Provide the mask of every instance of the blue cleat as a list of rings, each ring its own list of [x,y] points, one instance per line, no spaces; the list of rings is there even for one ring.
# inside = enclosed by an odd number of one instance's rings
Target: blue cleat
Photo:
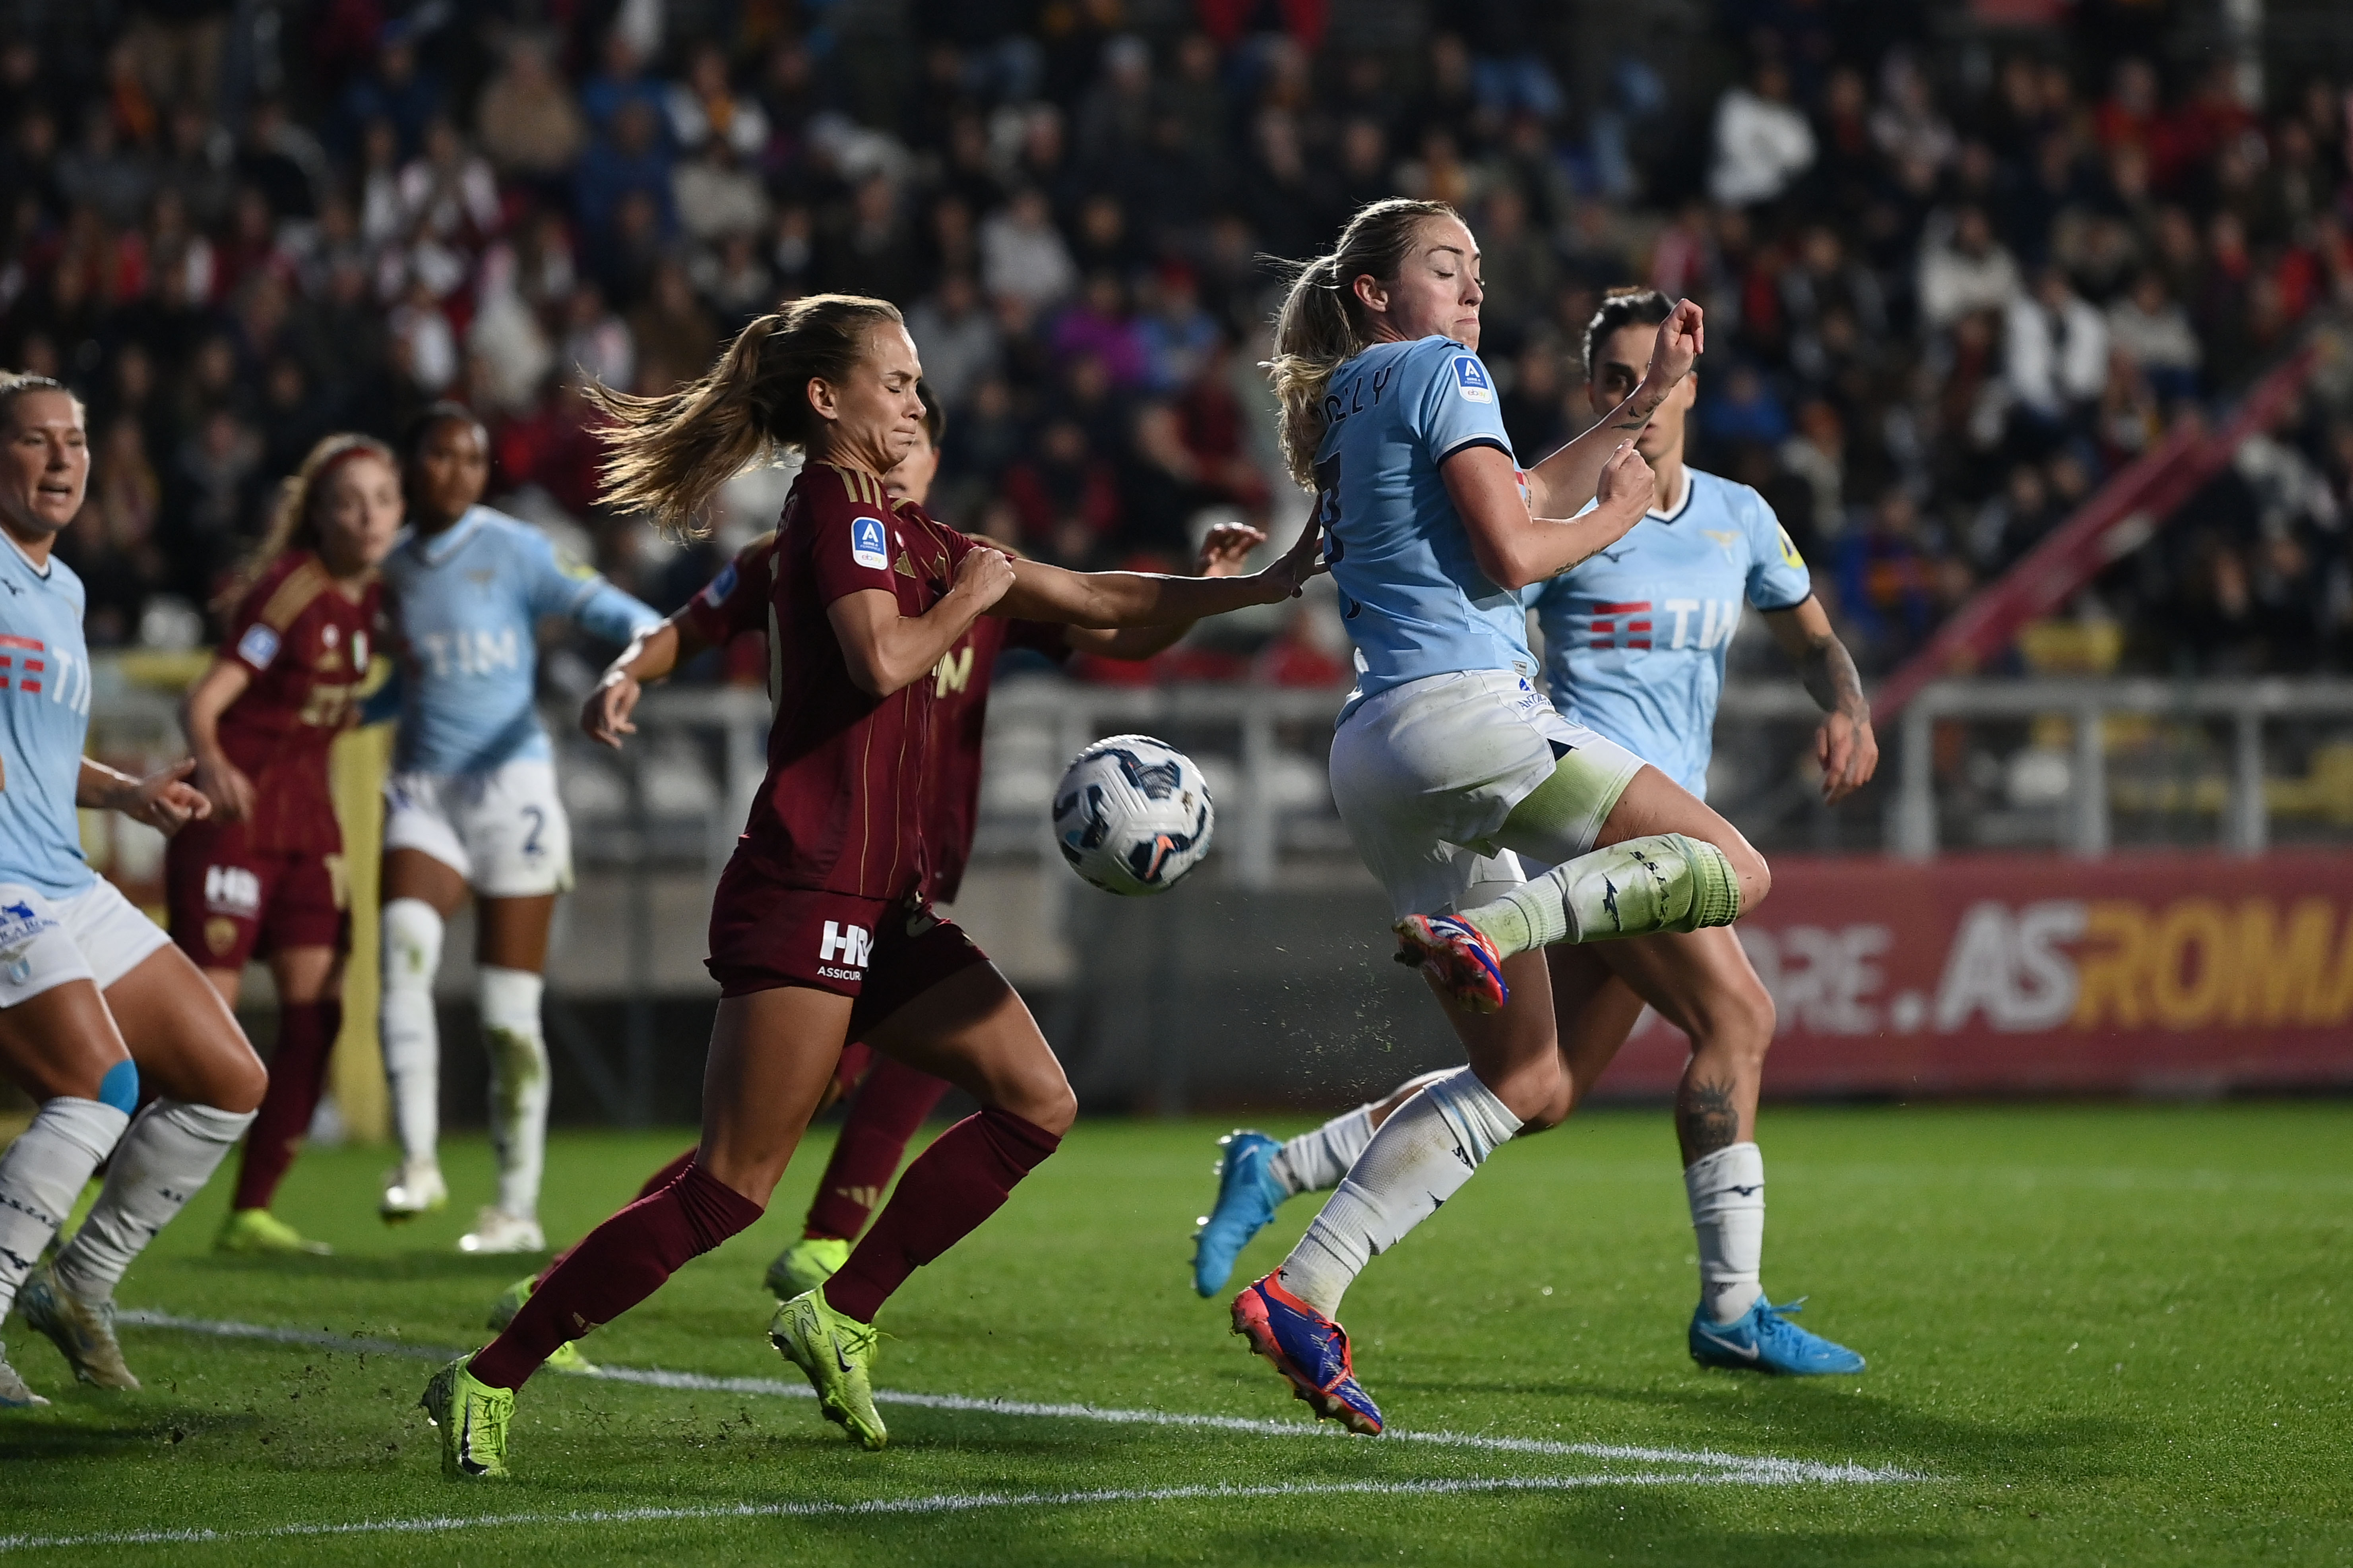
[[[1379,1436],[1384,1427],[1380,1411],[1355,1378],[1346,1331],[1282,1288],[1272,1273],[1243,1291],[1231,1305],[1233,1332],[1246,1337],[1254,1352],[1271,1363],[1293,1385],[1294,1397],[1309,1404],[1319,1418],[1336,1420],[1358,1435]]]
[[[1729,1323],[1719,1324],[1706,1319],[1703,1310],[1695,1310],[1688,1335],[1689,1353],[1702,1366],[1792,1375],[1851,1374],[1864,1371],[1865,1359],[1852,1351],[1788,1321],[1787,1316],[1801,1310],[1805,1298],[1777,1307],[1760,1296],[1746,1314]]]
[[[1278,1206],[1289,1194],[1268,1170],[1269,1162],[1282,1145],[1277,1141],[1255,1130],[1237,1130],[1219,1141],[1225,1152],[1219,1164],[1220,1186],[1213,1211],[1200,1221],[1193,1266],[1196,1289],[1203,1298],[1212,1297],[1227,1284],[1240,1251],[1273,1217]]]

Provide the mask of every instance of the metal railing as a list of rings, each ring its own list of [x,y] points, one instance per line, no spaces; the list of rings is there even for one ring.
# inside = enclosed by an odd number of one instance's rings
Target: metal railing
[[[2272,840],[2264,747],[2266,725],[2290,720],[2353,721],[2353,681],[2333,679],[2169,681],[2141,679],[1940,681],[1924,688],[1900,717],[1898,780],[1887,839],[1888,850],[1907,859],[1931,859],[1939,847],[1935,730],[1937,720],[2028,720],[2063,715],[2072,724],[2069,789],[2065,810],[2064,847],[2080,856],[2104,856],[2113,844],[2107,735],[2110,715],[2126,714],[2153,719],[2229,722],[2231,731],[2228,794],[2220,816],[2219,847],[2234,853],[2259,854]]]

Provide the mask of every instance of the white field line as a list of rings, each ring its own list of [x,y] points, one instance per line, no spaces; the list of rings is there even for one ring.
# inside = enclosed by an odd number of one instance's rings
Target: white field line
[[[1624,1463],[1696,1467],[1746,1484],[1880,1484],[1921,1481],[1931,1478],[1904,1469],[1681,1448],[1610,1445],[1440,1431],[1413,1431],[1391,1426],[1384,1440],[1550,1458],[1578,1458]],[[1272,1437],[1335,1439],[1348,1435],[1326,1425],[1067,1403],[1047,1403],[876,1389],[876,1403],[956,1412],[1226,1431]],[[389,1340],[126,1310],[116,1320],[122,1325],[444,1362],[464,1352]],[[805,1384],[750,1377],[730,1377],[601,1364],[584,1377],[683,1391],[806,1398],[812,1393]]]
[[[711,1521],[776,1518],[863,1518],[1033,1507],[1063,1507],[1141,1502],[1281,1499],[1325,1496],[1418,1496],[1515,1491],[1563,1491],[1594,1487],[1743,1484],[1745,1478],[1709,1472],[1652,1473],[1374,1482],[1291,1483],[1253,1486],[1208,1485],[1039,1492],[939,1494],[852,1502],[797,1500],[699,1507],[647,1508],[417,1518],[322,1523],[298,1523],[241,1530],[181,1529],[44,1536],[0,1534],[0,1552],[387,1534],[429,1534],[483,1529],[651,1522]]]

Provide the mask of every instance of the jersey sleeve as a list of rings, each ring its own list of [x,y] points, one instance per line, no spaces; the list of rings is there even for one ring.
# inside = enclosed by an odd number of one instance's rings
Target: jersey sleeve
[[[552,542],[532,531],[525,535],[522,552],[524,563],[525,594],[533,616],[567,617],[603,640],[624,644],[638,632],[658,624],[662,617],[649,606],[611,584],[593,568],[560,553]]]
[[[224,647],[229,656],[257,676],[268,670],[275,661],[290,628],[326,586],[325,575],[306,559],[288,568],[270,569],[244,597],[231,616]]]
[[[708,646],[723,648],[739,636],[765,628],[776,535],[773,531],[743,548],[716,576],[691,599],[678,616]]]
[[[1450,341],[1419,347],[1401,361],[1398,373],[1423,378],[1407,407],[1434,464],[1470,446],[1493,446],[1512,458],[1513,450],[1504,423],[1494,381],[1476,353]]]
[[[892,560],[902,548],[894,536],[891,509],[879,483],[868,476],[830,469],[813,476],[804,500],[807,551],[820,608],[858,591],[878,591],[897,595]]]
[[[1759,611],[1773,612],[1793,609],[1813,595],[1810,574],[1797,547],[1767,502],[1755,489],[1744,488],[1741,498],[1749,542],[1749,564],[1746,575],[1747,601]]]

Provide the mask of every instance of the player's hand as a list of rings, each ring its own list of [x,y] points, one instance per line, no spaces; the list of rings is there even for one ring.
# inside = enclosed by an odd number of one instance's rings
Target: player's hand
[[[1661,323],[1654,343],[1653,353],[1644,378],[1646,388],[1662,396],[1688,374],[1704,349],[1704,311],[1700,306],[1688,299],[1680,300],[1668,318]]]
[[[1267,536],[1263,531],[1245,524],[1222,522],[1212,526],[1202,542],[1197,563],[1197,574],[1215,578],[1239,575],[1249,554],[1266,542]]]
[[[1279,594],[1270,602],[1296,597],[1302,593],[1305,583],[1328,570],[1328,563],[1322,556],[1323,532],[1318,513],[1313,509],[1298,539],[1283,556],[1258,575]]]
[[[1843,711],[1828,714],[1818,730],[1815,748],[1817,760],[1822,771],[1822,797],[1826,805],[1835,805],[1869,782],[1874,773],[1880,752],[1869,719],[1858,720]]]
[[[137,780],[127,780],[114,801],[114,810],[171,836],[190,820],[201,820],[212,816],[213,804],[204,793],[185,781],[197,766],[191,756]],[[250,810],[250,783],[248,779],[246,807]]]
[[[1623,519],[1617,534],[1621,535],[1647,512],[1655,500],[1656,475],[1630,440],[1621,442],[1602,468],[1596,489],[1597,511],[1609,515],[1613,523]]]
[[[210,804],[210,815],[217,820],[232,823],[248,820],[253,814],[257,791],[250,778],[223,755],[193,758],[194,789]]]
[[[585,701],[579,722],[585,734],[592,740],[618,751],[622,745],[622,737],[637,732],[631,716],[643,690],[640,682],[625,671],[617,670],[608,672]]]
[[[976,599],[983,611],[997,603],[1014,586],[1015,575],[1012,562],[1003,552],[984,546],[970,551],[959,563],[949,591]]]

